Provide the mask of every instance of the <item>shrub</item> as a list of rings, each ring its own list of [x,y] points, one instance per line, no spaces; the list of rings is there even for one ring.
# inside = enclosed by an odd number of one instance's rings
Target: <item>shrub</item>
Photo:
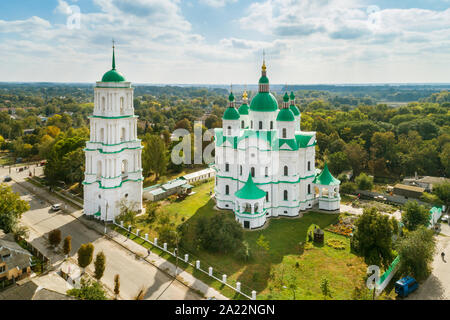
[[[336,239],[330,239],[326,241],[326,244],[331,247],[337,250],[344,250],[346,247],[345,243],[343,241]]]
[[[94,275],[97,280],[99,280],[101,279],[103,275],[105,270],[106,258],[103,252],[101,252],[96,255],[95,263],[94,261],[95,268]]]
[[[340,191],[344,194],[353,194],[355,193],[357,189],[357,185],[355,183],[351,182],[343,182],[340,187]]]
[[[86,268],[92,261],[93,257],[94,247],[92,243],[88,243],[86,244],[82,244],[79,249],[78,252],[78,263],[81,268]]]
[[[357,185],[360,190],[371,190],[373,187],[373,177],[370,177],[364,173],[361,173],[355,180]]]
[[[81,283],[81,288],[77,289],[75,288],[67,291],[68,296],[72,296],[82,300],[107,300],[106,294],[99,282],[90,283],[92,282],[86,280],[82,278]]]
[[[67,236],[64,240],[63,247],[63,251],[65,255],[69,255],[72,247],[71,246],[71,236]]]

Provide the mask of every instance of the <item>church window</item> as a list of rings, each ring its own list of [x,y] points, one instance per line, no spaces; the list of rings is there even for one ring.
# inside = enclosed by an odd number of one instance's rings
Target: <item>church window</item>
[[[240,174],[242,177],[242,165],[240,165]]]
[[[229,172],[229,165],[227,162],[225,165],[225,172]]]
[[[102,128],[100,130],[100,142],[102,143],[106,142],[104,141],[105,137],[105,130],[106,129]]]
[[[311,186],[312,185],[308,184],[308,194],[311,194]]]
[[[288,176],[288,166],[284,166],[284,176]]]
[[[127,160],[123,160],[122,163],[122,167],[121,171],[122,175],[122,180],[124,180],[128,178],[128,162]]]
[[[96,178],[99,179],[101,178],[102,174],[102,161],[99,160],[97,163],[97,173]]]
[[[253,129],[253,120],[251,120],[251,129]]]
[[[273,121],[270,121],[270,130],[274,129],[273,128]]]
[[[225,190],[225,194],[228,195],[229,195],[229,187],[230,186],[226,185]]]
[[[287,201],[288,199],[288,191],[286,190],[284,190],[284,201]]]
[[[283,128],[282,131],[282,138],[286,138],[287,134],[287,132],[286,128]]]
[[[120,114],[123,115],[124,113],[124,97],[121,97],[120,100]]]
[[[101,105],[102,112],[105,112],[106,106],[106,101],[105,97],[102,97],[101,102],[102,100]]]
[[[268,167],[265,167],[265,177],[268,177]]]
[[[125,138],[126,133],[126,129],[123,127],[122,126],[121,132],[121,136],[120,141],[123,142],[125,141],[126,137]]]
[[[245,123],[242,119],[241,124],[241,128],[245,128]]]
[[[312,170],[311,169],[311,163],[312,162],[308,161],[308,171]]]
[[[259,130],[262,130],[263,129],[263,125],[262,121],[259,121]]]
[[[251,169],[251,175],[254,179],[255,175],[255,169],[253,166]]]
[[[270,193],[266,192],[266,201],[269,201],[269,194]]]

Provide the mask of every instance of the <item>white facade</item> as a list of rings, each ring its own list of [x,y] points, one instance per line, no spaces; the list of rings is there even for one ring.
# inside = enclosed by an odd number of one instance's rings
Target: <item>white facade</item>
[[[338,189],[334,199],[326,199],[316,193],[316,185],[313,181],[316,177],[315,158],[316,132],[304,132],[300,130],[300,115],[294,117],[289,107],[296,103],[285,96],[282,109],[278,109],[278,104],[268,98],[268,83],[260,81],[260,93],[264,94],[263,98],[256,96],[257,102],[252,101],[248,116],[243,114],[243,118],[235,119],[233,110],[227,110],[224,115],[223,128],[215,128],[215,167],[217,171],[215,182],[215,197],[217,207],[221,209],[229,209],[234,211],[236,219],[245,228],[253,229],[263,226],[268,218],[282,216],[292,217],[301,216],[303,211],[310,209],[316,204],[320,203],[320,209],[329,210],[338,210],[340,201]],[[247,184],[249,175],[252,177],[251,182],[267,194],[263,199],[253,199],[251,194],[239,197],[235,194]],[[248,118],[250,123],[247,129],[242,128],[242,120],[248,122]],[[229,108],[234,108],[231,98]],[[265,77],[265,70],[263,65],[263,77]],[[322,202],[322,200],[332,200],[329,202]],[[257,101],[263,101],[258,105]],[[258,190],[252,189],[259,194]]]
[[[94,216],[102,220],[113,221],[120,212],[119,204],[123,199],[137,210],[142,210],[142,165],[141,161],[142,151],[141,141],[137,137],[137,118],[134,114],[133,99],[133,89],[130,82],[122,81],[102,81],[97,82],[94,92],[94,111],[90,119],[90,140],[86,145],[85,153],[86,157],[86,168],[84,186],[84,213],[89,216]]]

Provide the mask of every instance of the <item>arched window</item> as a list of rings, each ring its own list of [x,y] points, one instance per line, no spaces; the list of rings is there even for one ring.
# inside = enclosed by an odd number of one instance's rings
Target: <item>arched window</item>
[[[106,101],[105,97],[102,97],[101,102],[101,108],[102,112],[105,112],[106,106]]]
[[[122,163],[121,173],[122,175],[122,180],[124,180],[128,178],[128,162],[127,160],[123,160]]]
[[[282,131],[282,138],[286,138],[287,134],[287,132],[286,128],[283,128]]]
[[[284,176],[288,176],[288,166],[284,166]]]
[[[265,177],[268,177],[268,167],[265,167]]]
[[[243,119],[241,122],[241,128],[245,128],[245,123]]]
[[[251,169],[251,175],[254,179],[255,175],[255,169],[253,166]]]
[[[102,174],[102,162],[100,159],[97,163],[97,169],[96,178],[99,179],[101,178]]]
[[[225,165],[225,171],[228,172],[229,172],[229,165],[227,162]]]
[[[259,130],[262,130],[263,128],[263,122],[261,121],[259,121]]]
[[[123,126],[121,130],[121,134],[120,141],[123,142],[124,142],[126,138],[126,130]]]
[[[231,130],[231,126],[228,126],[227,129],[228,135],[231,135],[232,134]]]
[[[312,162],[308,161],[308,169],[306,170],[310,171],[311,169],[311,163]]]
[[[242,165],[240,165],[240,174],[242,177]]]
[[[269,201],[269,194],[270,193],[266,192],[266,201]]]
[[[253,129],[253,120],[251,120],[251,129]]]
[[[124,104],[124,97],[121,97],[120,100],[120,114],[123,115],[124,113],[124,107],[125,109]]]
[[[270,121],[270,130],[274,129],[273,128],[273,121]]]
[[[229,185],[226,185],[225,188],[225,194],[228,195],[229,195]]]
[[[288,191],[286,190],[284,190],[284,201],[287,201],[288,199]]]
[[[308,184],[308,194],[311,194],[311,184]]]

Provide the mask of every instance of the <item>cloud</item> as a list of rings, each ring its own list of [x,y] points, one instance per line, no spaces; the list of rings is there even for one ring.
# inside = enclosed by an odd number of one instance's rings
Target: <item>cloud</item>
[[[30,18],[25,20],[20,20],[10,21],[0,20],[0,33],[24,33],[40,31],[51,28],[51,24],[46,20],[39,17],[34,16]]]
[[[209,6],[217,8],[223,7],[227,5],[227,4],[234,3],[235,3],[239,0],[200,0],[200,2]]]

